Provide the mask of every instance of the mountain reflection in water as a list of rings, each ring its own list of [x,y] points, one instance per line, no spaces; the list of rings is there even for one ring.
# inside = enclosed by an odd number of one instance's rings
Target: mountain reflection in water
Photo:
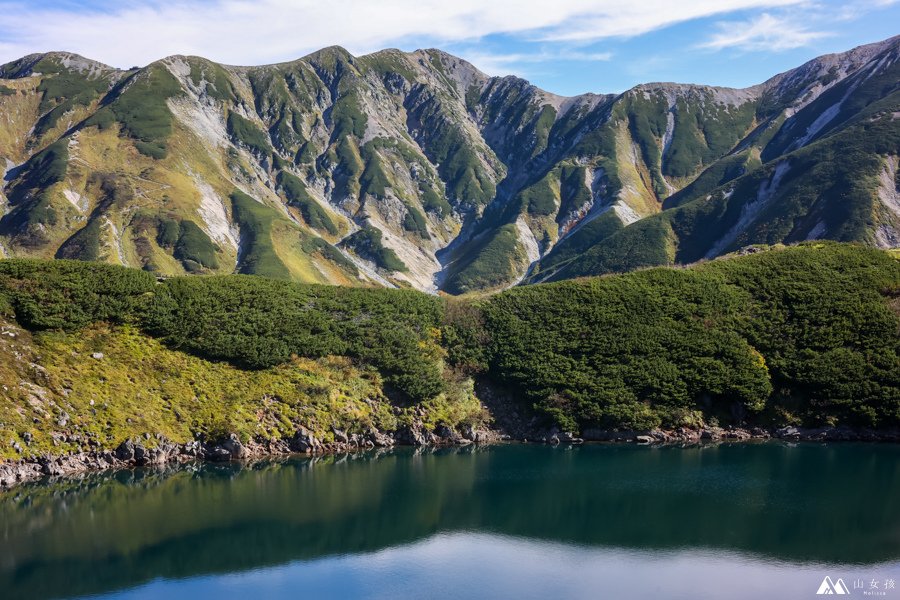
[[[414,597],[663,597],[812,597],[823,576],[900,579],[900,446],[884,444],[773,444],[724,444],[689,448],[600,445],[556,448],[518,445],[424,451],[405,449],[347,456],[104,473],[73,479],[28,485],[0,494],[0,597],[39,599],[111,593],[114,597],[298,597]]]

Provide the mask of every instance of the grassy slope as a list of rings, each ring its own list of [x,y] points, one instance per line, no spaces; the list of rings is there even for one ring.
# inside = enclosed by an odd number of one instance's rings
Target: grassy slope
[[[227,432],[238,432],[245,440],[255,436],[290,437],[299,422],[327,437],[332,426],[360,432],[371,426],[391,428],[397,420],[381,391],[381,380],[375,372],[354,368],[348,361],[337,359],[294,359],[283,365],[253,372],[170,350],[132,327],[91,326],[77,333],[46,332],[33,335],[4,321],[0,328],[17,336],[4,335],[0,341],[0,377],[5,384],[0,394],[1,433],[4,443],[0,455],[12,456],[8,440],[18,440],[23,446],[26,432],[35,436],[28,449],[31,453],[67,451],[75,446],[65,440],[78,435],[83,443],[92,440],[102,447],[114,447],[125,438],[158,432],[181,443],[201,434],[216,438]],[[95,352],[104,354],[102,359],[91,358]],[[59,445],[53,444],[54,431]]]
[[[74,261],[0,261],[0,328],[15,335],[0,335],[0,399],[1,455],[10,455],[11,440],[22,442],[28,432],[36,437],[29,452],[47,450],[55,431],[64,450],[92,439],[107,448],[130,436],[160,432],[177,441],[201,434],[218,436],[228,431],[265,438],[288,436],[302,424],[328,439],[332,426],[360,432],[373,425],[387,429],[412,420],[414,414],[428,426],[481,421],[484,416],[468,381],[443,371],[443,353],[437,343],[440,312],[438,299],[412,291],[376,290],[301,285],[254,277],[186,277],[157,284],[153,276],[142,271]],[[13,318],[34,334],[12,325]],[[91,357],[96,351],[105,354],[100,360]]]

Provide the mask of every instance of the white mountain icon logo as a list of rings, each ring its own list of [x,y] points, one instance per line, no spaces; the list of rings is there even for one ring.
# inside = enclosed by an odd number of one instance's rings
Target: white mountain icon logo
[[[823,580],[816,594],[819,595],[851,595],[849,590],[841,578],[840,578],[834,583],[830,577],[831,576],[826,576]]]

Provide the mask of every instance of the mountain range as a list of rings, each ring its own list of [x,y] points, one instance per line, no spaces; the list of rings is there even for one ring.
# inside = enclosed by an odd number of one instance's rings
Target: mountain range
[[[0,171],[0,257],[65,258],[121,264],[167,275],[235,272],[317,283],[396,286],[457,294],[708,259],[751,245],[829,239],[889,248],[900,247],[900,37],[821,57],[746,90],[668,83],[642,84],[621,94],[557,96],[516,77],[489,77],[465,61],[438,50],[385,50],[357,58],[340,47],[327,48],[290,63],[256,67],[230,67],[196,57],[175,56],[124,71],[67,52],[36,53],[0,67]]]

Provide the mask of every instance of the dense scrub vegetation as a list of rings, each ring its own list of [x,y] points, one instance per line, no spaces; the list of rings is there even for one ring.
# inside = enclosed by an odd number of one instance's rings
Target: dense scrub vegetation
[[[898,311],[900,292],[900,263],[884,252],[823,242],[705,264],[689,269],[654,269],[623,275],[516,288],[479,303],[480,317],[459,319],[454,336],[459,340],[487,337],[482,356],[465,355],[468,365],[511,387],[552,418],[573,430],[593,425],[649,428],[661,425],[695,425],[706,419],[807,424],[841,423],[870,426],[900,425],[900,343]]]
[[[271,155],[272,150],[267,136],[255,123],[232,111],[229,111],[227,121],[227,130],[232,142],[245,146],[258,157],[267,157]]]
[[[161,219],[158,228],[157,242],[161,247],[172,251],[175,258],[181,261],[186,270],[190,272],[198,272],[204,269],[217,269],[219,264],[216,254],[219,249],[216,245],[197,224],[189,220],[176,221],[169,219]]]
[[[845,129],[761,166],[755,165],[751,156],[736,155],[702,175],[692,184],[673,196],[667,204],[673,208],[633,223],[611,234],[603,230],[603,238],[586,237],[579,245],[580,254],[565,253],[567,240],[540,262],[542,272],[554,267],[552,278],[557,280],[575,277],[627,271],[643,267],[690,263],[752,244],[794,243],[806,239],[818,224],[830,239],[846,242],[873,242],[872,221],[877,199],[876,191],[879,173],[883,168],[882,157],[894,153],[900,139],[900,121],[892,117],[897,101],[896,94],[868,107]]]
[[[290,205],[295,206],[299,209],[303,219],[309,226],[333,235],[338,235],[338,228],[329,214],[315,199],[308,191],[302,180],[287,171],[281,171],[277,177],[277,181],[284,193]]]
[[[67,174],[69,157],[67,144],[63,141],[57,141],[32,157],[25,163],[22,173],[13,184],[8,193],[8,197],[12,209],[0,219],[0,232],[16,236],[25,247],[39,246],[46,241],[46,228],[55,226],[59,217],[51,202],[52,196],[48,188],[64,180]]]
[[[343,246],[350,249],[362,257],[375,263],[377,267],[390,271],[401,272],[409,270],[393,249],[385,247],[382,242],[382,232],[375,227],[367,226],[352,234],[342,241]]]
[[[441,351],[435,337],[441,321],[441,304],[437,298],[409,290],[363,289],[294,284],[264,278],[235,276],[171,279],[160,285],[150,273],[98,264],[67,261],[50,262],[10,260],[0,262],[0,311],[5,310],[23,326],[33,330],[60,329],[72,331],[95,322],[138,325],[174,346],[210,359],[225,360],[250,369],[268,368],[287,361],[293,355],[310,358],[347,356],[379,368],[388,383],[405,397],[421,401],[442,393]]]
[[[234,217],[240,228],[243,247],[239,259],[239,273],[253,274],[287,280],[291,274],[276,253],[272,239],[273,224],[281,217],[275,210],[258,202],[243,192],[235,189],[231,196]]]
[[[122,131],[134,140],[135,147],[140,153],[155,159],[165,158],[168,153],[167,141],[172,129],[173,117],[166,103],[168,99],[182,93],[181,87],[177,80],[163,65],[156,64],[132,76],[120,84],[112,101],[87,121],[86,125],[97,125],[102,129],[109,125],[112,117],[121,124]]]
[[[0,370],[0,431],[5,441],[30,439],[29,452],[58,452],[68,449],[70,439],[56,440],[58,431],[72,431],[111,448],[127,437],[159,432],[176,441],[187,441],[198,435],[214,439],[233,432],[245,440],[255,436],[290,438],[301,423],[321,438],[331,439],[333,429],[362,433],[373,427],[390,431],[416,419],[433,428],[438,424],[478,423],[485,416],[468,383],[445,372],[439,337],[442,311],[440,299],[409,290],[361,289],[297,284],[250,276],[186,277],[160,282],[148,272],[86,262],[0,260]],[[32,332],[10,334],[10,320]],[[0,445],[0,456],[15,455],[6,443]]]
[[[495,231],[487,234],[473,245],[473,249],[466,257],[465,262],[455,266],[445,282],[444,289],[452,294],[461,294],[484,289],[495,289],[504,285],[516,271],[517,264],[525,260],[525,254],[517,235],[516,226],[512,224],[506,224]]]
[[[885,252],[837,243],[809,243],[706,263],[689,269],[658,268],[629,274],[516,288],[490,297],[443,299],[410,290],[358,289],[301,284],[256,277],[234,276],[169,279],[160,283],[149,273],[104,265],[66,261],[0,260],[0,318],[13,319],[28,330],[77,332],[98,322],[144,331],[171,348],[252,371],[285,365],[294,357],[322,361],[338,355],[381,374],[387,395],[402,406],[439,406],[441,414],[469,415],[472,397],[468,376],[501,386],[552,423],[577,431],[592,427],[641,429],[735,423],[894,427],[900,425],[900,262]]]

